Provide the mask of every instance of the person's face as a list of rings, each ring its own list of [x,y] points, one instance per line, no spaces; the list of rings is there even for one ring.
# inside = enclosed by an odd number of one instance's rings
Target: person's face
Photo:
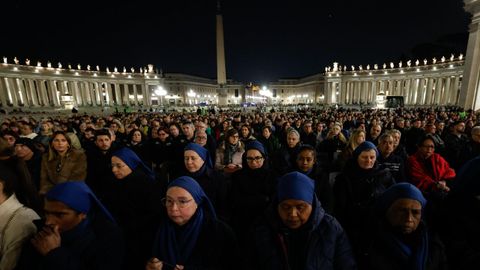
[[[316,126],[317,133],[318,131],[319,133],[323,131],[324,127],[322,123],[318,123]]]
[[[268,139],[269,138],[271,134],[269,130],[270,129],[266,129],[266,128],[262,130],[262,134],[264,138]]]
[[[438,122],[440,123],[437,123],[437,130],[442,131],[443,131],[443,130],[445,126],[446,125],[442,122]]]
[[[90,141],[94,139],[94,133],[90,131],[86,131],[84,135],[86,139]]]
[[[41,128],[42,131],[48,131],[50,128],[48,124],[49,123],[42,123]]]
[[[116,178],[120,180],[132,173],[132,171],[130,167],[119,158],[115,156],[112,156],[111,161],[112,172]]]
[[[476,132],[472,133],[472,140],[477,143],[480,143],[480,132]]]
[[[397,121],[397,126],[400,128],[404,128],[405,126],[405,121],[401,120],[399,121]]]
[[[456,125],[455,126],[455,130],[460,133],[463,133],[465,129],[465,125],[464,123],[460,123]]]
[[[242,127],[241,129],[242,137],[247,138],[249,134],[249,129],[246,127]]]
[[[434,125],[427,125],[425,128],[425,132],[428,134],[435,134],[436,132],[436,126]]]
[[[307,222],[311,214],[312,210],[312,206],[306,202],[301,200],[288,199],[283,201],[278,205],[277,210],[280,218],[284,225],[291,229],[297,229]]]
[[[52,142],[52,146],[59,154],[67,152],[70,146],[66,138],[63,134],[58,134],[53,138]]]
[[[162,130],[161,129],[158,133],[158,138],[161,140],[159,141],[165,142],[169,135],[169,134]]]
[[[3,137],[7,142],[10,147],[14,147],[15,142],[16,140],[14,136],[8,135],[4,135]]]
[[[364,132],[360,132],[357,137],[355,142],[358,146],[359,145],[365,141],[365,134]]]
[[[59,201],[52,201],[46,200],[44,205],[45,225],[51,227],[58,226],[60,233],[68,231],[74,228],[86,218],[86,213],[78,213],[63,203]]]
[[[18,158],[23,159],[33,154],[32,150],[26,146],[22,144],[16,144],[15,147],[15,153]]]
[[[195,128],[196,128],[196,131],[201,131],[205,132],[207,128],[207,125],[206,124],[202,122],[198,122]]]
[[[158,137],[158,127],[154,127],[152,128],[151,137],[153,139],[157,139]]]
[[[239,136],[238,133],[236,133],[228,137],[228,141],[231,145],[235,145],[237,144],[239,140]]]
[[[383,156],[389,156],[394,150],[394,141],[392,137],[388,137],[380,143],[379,142],[378,148],[380,152],[381,152]]]
[[[425,159],[426,159],[432,156],[435,150],[435,145],[433,141],[429,139],[426,140],[425,139],[419,147],[420,155]]]
[[[201,146],[205,146],[207,142],[207,137],[206,133],[202,132],[197,132],[195,136],[194,142],[201,145]]]
[[[197,172],[204,164],[204,161],[195,151],[191,150],[186,150],[184,153],[184,161],[186,169],[191,173]]]
[[[142,141],[142,136],[140,132],[141,131],[136,131],[133,133],[132,140],[132,141],[138,143]]]
[[[117,124],[113,123],[110,125],[110,129],[116,133],[116,131],[117,133],[119,128]]]
[[[296,134],[292,133],[289,133],[287,136],[287,143],[289,148],[293,148],[298,144],[300,139],[299,138]]]
[[[172,126],[169,128],[170,132],[170,133],[173,137],[177,137],[179,134],[179,130],[176,126]]]
[[[417,128],[421,128],[422,122],[420,121],[414,121],[413,123],[413,127]]]
[[[373,137],[371,138],[376,138],[380,135],[381,131],[381,127],[377,125],[374,126],[373,125],[370,131],[370,135]]]
[[[32,132],[31,128],[27,125],[22,125],[20,129],[21,134],[24,135],[28,135],[32,133]]]
[[[376,160],[376,153],[374,149],[369,149],[371,150],[361,152],[357,159],[358,164],[360,168],[365,169],[369,169],[373,168],[374,165]]]
[[[313,131],[312,128],[312,124],[308,123],[306,124],[304,124],[304,132],[308,134],[312,132]]]
[[[194,134],[194,127],[193,129],[192,125],[188,124],[189,125],[183,125],[182,127],[183,133],[187,138],[191,138]]]
[[[399,144],[401,137],[401,135],[397,133],[392,133],[393,143],[394,141],[394,147],[396,148]]]
[[[305,151],[300,152],[297,157],[297,164],[298,168],[304,172],[306,172],[312,169],[315,163],[315,156],[313,151],[309,150],[305,150]]]
[[[420,202],[412,199],[398,199],[393,203],[387,211],[386,216],[387,220],[394,229],[403,234],[410,234],[416,230],[420,222],[422,214],[422,208]]]
[[[334,136],[335,134],[335,136],[340,134],[341,128],[339,126],[335,125],[332,127],[332,132]]]
[[[98,148],[102,151],[106,151],[110,149],[112,141],[110,137],[106,135],[100,135],[96,137],[95,143]]]
[[[264,162],[264,159],[260,151],[259,151],[255,149],[251,149],[247,151],[246,156],[247,163],[250,169],[257,169],[262,167]]]
[[[190,193],[186,190],[180,187],[175,186],[168,189],[165,200],[165,205],[169,218],[177,225],[181,226],[187,223],[195,213],[198,207],[195,201]]]

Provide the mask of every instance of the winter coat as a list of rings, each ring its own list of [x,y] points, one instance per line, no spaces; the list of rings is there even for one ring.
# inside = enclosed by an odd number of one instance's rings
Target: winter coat
[[[42,160],[40,182],[40,188],[39,193],[44,194],[50,190],[54,185],[68,181],[85,181],[87,174],[87,163],[86,156],[83,150],[79,150],[71,148],[63,157],[57,154],[51,154],[47,153],[43,155]]]
[[[306,270],[335,269],[356,269],[356,263],[347,236],[342,227],[335,218],[325,213],[324,209],[319,206],[319,201],[315,197],[311,215],[308,222],[298,229],[292,230],[285,227],[279,219],[275,203],[267,211],[266,219],[261,221],[256,227],[253,232],[254,243],[252,249],[251,260],[249,263],[249,269],[272,269],[279,270],[296,269],[291,263],[292,257],[302,257],[301,262]]]

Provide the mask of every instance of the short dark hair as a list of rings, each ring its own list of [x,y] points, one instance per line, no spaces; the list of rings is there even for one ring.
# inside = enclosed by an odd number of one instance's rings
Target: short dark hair
[[[97,137],[102,136],[108,136],[111,140],[111,134],[109,130],[107,129],[100,129],[95,131],[95,139],[97,139]]]

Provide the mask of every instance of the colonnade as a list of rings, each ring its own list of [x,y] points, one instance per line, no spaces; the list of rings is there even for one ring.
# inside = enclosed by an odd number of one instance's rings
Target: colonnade
[[[107,80],[93,80],[34,78],[22,77],[0,76],[0,101],[3,106],[18,107],[58,107],[63,106],[62,98],[69,95],[75,106],[98,106],[129,105],[134,106],[151,104],[150,92],[146,84],[141,82],[125,83],[117,81]]]

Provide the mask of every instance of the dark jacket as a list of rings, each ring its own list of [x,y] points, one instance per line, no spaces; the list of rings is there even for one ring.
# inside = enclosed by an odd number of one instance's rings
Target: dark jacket
[[[125,253],[125,244],[119,227],[100,215],[95,215],[91,220],[86,230],[70,239],[62,238],[61,246],[51,251],[45,256],[40,255],[29,242],[24,248],[16,269],[20,270],[120,270]]]
[[[401,158],[397,155],[393,153],[386,158],[382,157],[384,156],[379,155],[378,160],[378,161],[380,168],[384,168],[389,169],[393,177],[397,183],[399,182],[403,182],[407,181],[406,176],[406,172],[405,163],[402,158]]]
[[[356,160],[352,159],[347,162],[345,171],[337,176],[334,186],[335,202],[335,208],[334,212],[336,217],[348,233],[353,246],[358,251],[364,247],[360,247],[364,242],[363,236],[371,230],[371,221],[373,218],[373,207],[376,200],[386,189],[395,183],[395,182],[389,170],[380,168],[377,163],[371,170],[365,170],[360,168]]]
[[[114,185],[114,176],[112,172],[111,164],[112,152],[114,147],[112,143],[112,147],[105,153],[101,153],[103,152],[97,147],[91,148],[86,151],[87,161],[87,177],[85,181],[88,186],[89,186],[99,199],[103,201],[106,195],[111,191],[112,185]]]
[[[262,216],[273,198],[276,185],[276,181],[277,175],[265,165],[268,161],[264,160],[264,167],[254,170],[250,169],[245,161],[243,168],[232,175],[231,186],[229,193],[229,220],[241,244],[245,242],[247,234],[251,231],[251,227],[256,220]]]
[[[333,215],[334,207],[334,200],[333,191],[332,187],[329,182],[329,176],[327,172],[316,165],[313,170],[306,175],[315,181],[315,193],[320,201],[323,209],[329,214]],[[297,169],[297,171],[301,171]]]
[[[217,270],[230,269],[234,270],[249,269],[244,267],[243,267],[235,236],[231,228],[220,220],[215,220],[209,217],[206,217],[195,246],[191,255],[184,264],[185,269],[203,270]],[[163,270],[173,270],[173,268],[164,265]],[[169,222],[165,216],[164,222]],[[158,260],[163,261],[163,258],[159,257]]]
[[[110,191],[109,195],[105,201],[105,206],[109,209],[123,231],[127,245],[127,251],[129,255],[126,259],[124,270],[143,268],[148,257],[153,240],[159,221],[162,209],[161,202],[162,194],[155,184],[149,180],[145,173],[139,167],[123,179],[116,180]]]
[[[308,222],[300,228],[296,230],[291,230],[283,226],[278,216],[276,207],[277,203],[274,203],[267,213],[266,220],[263,220],[253,231],[254,242],[249,269],[273,269],[277,270],[289,269],[294,270],[298,269],[293,261],[296,261],[303,265],[302,269],[312,270],[327,269],[356,269],[356,265],[351,247],[346,235],[341,226],[334,217],[327,214],[319,205],[318,199],[314,198],[313,208]]]

